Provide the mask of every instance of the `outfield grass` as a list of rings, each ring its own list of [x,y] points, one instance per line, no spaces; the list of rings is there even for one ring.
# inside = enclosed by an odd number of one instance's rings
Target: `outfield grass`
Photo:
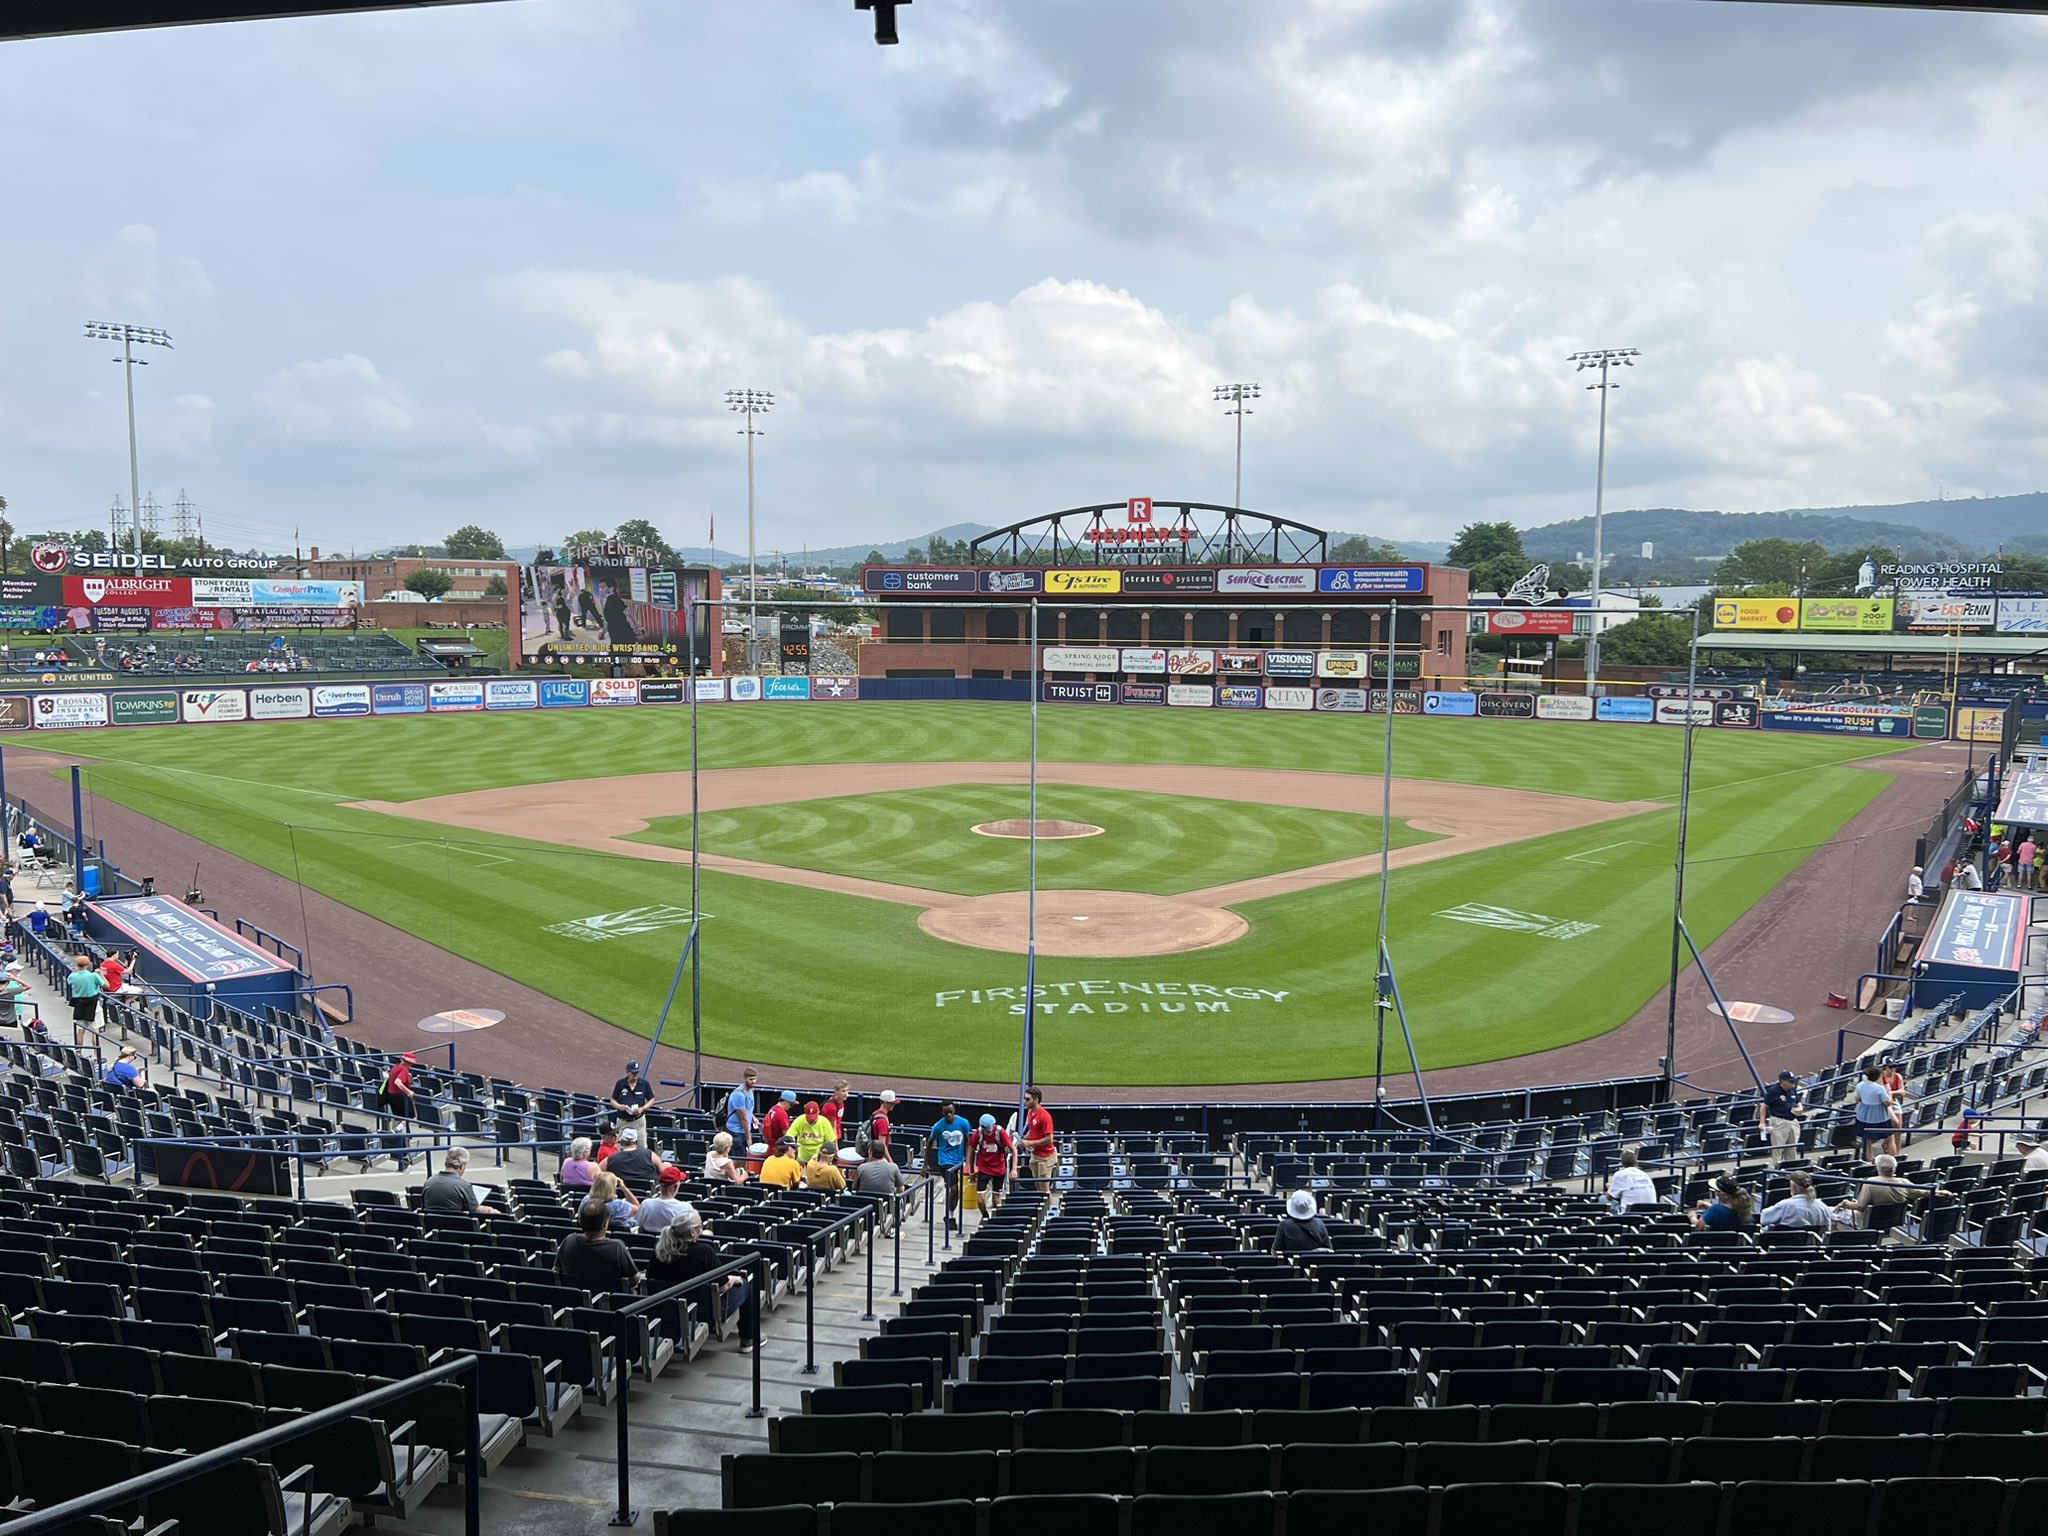
[[[1377,852],[1381,844],[1380,820],[1360,815],[1142,792],[1049,785],[1039,789],[1039,818],[1091,823],[1104,829],[1097,837],[1038,841],[1038,881],[1047,889],[1109,889],[1172,894]],[[973,832],[976,825],[1020,816],[1015,788],[962,784],[712,813],[700,817],[701,846],[763,862],[972,896],[1017,889],[1025,882],[1023,840],[993,838]],[[688,849],[691,840],[689,817],[659,818],[630,840]],[[1396,820],[1389,842],[1397,848],[1438,839]]]
[[[356,799],[403,800],[497,785],[670,770],[688,761],[686,710],[647,709],[168,728],[67,735],[63,747],[102,758],[87,786],[637,1032],[651,1032],[684,932],[677,927],[590,944],[548,932],[549,925],[641,905],[687,903],[687,868],[395,820],[342,805]],[[1389,933],[1425,1067],[1507,1057],[1596,1035],[1624,1021],[1660,985],[1668,957],[1673,809],[1397,871]],[[725,1056],[920,1077],[1000,1078],[1015,1069],[1021,1003],[987,992],[1022,983],[1023,959],[959,948],[920,933],[913,909],[710,872],[703,877],[706,1049]],[[1356,882],[1246,904],[1247,937],[1217,950],[1141,961],[1040,960],[1039,1071],[1054,1082],[1189,1083],[1309,1079],[1370,1071],[1377,883]],[[1888,777],[1847,764],[1900,748],[1864,741],[1712,730],[1697,735],[1687,914],[1703,944],[1721,931],[1883,789]],[[700,712],[705,767],[1017,759],[1027,755],[1028,711],[1012,704],[723,705]],[[1663,728],[1397,718],[1394,763],[1397,774],[1621,800],[1675,800],[1682,732]],[[1050,761],[1223,765],[1377,773],[1383,720],[1064,708],[1041,711],[1041,756]],[[1551,935],[1473,926],[1438,915],[1477,902],[1584,926]],[[977,793],[973,819],[1025,814],[1023,789]],[[928,837],[957,835],[962,811],[926,795]],[[752,814],[755,846],[796,809]],[[1358,835],[1343,816],[1317,815],[1323,838]],[[891,878],[917,872],[914,834]],[[1188,868],[1207,855],[1190,839]]]

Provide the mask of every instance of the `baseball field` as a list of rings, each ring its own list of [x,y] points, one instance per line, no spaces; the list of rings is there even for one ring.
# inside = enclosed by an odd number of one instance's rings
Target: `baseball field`
[[[1038,843],[1037,994],[1023,990],[1028,843],[1012,834],[1026,814],[1030,724],[1026,706],[966,703],[719,706],[700,711],[704,1049],[719,1056],[916,1078],[1000,1079],[1014,1072],[1025,1007],[1036,1009],[1038,1073],[1049,1082],[1109,1084],[1283,1082],[1371,1071],[1384,722],[1376,718],[1056,707],[1040,712],[1038,816],[1063,825]],[[90,762],[85,787],[631,1030],[652,1034],[690,922],[689,711],[645,708],[86,731],[62,742]],[[1506,1058],[1595,1036],[1620,1024],[1660,987],[1666,971],[1681,732],[1665,728],[1399,717],[1394,728],[1389,937],[1423,1067]],[[1889,777],[1856,763],[1893,749],[1868,741],[1706,729],[1697,733],[1687,914],[1704,945],[1881,792]],[[688,1010],[679,1007],[663,1039],[687,1045]]]

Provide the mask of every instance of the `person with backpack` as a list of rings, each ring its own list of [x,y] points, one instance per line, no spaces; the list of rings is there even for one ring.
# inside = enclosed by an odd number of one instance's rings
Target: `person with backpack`
[[[416,1053],[407,1052],[389,1062],[378,1091],[378,1107],[380,1112],[401,1120],[412,1120],[416,1094],[412,1083],[411,1068],[418,1060]]]
[[[865,1159],[878,1146],[883,1156],[894,1159],[890,1144],[891,1130],[890,1110],[897,1104],[897,1095],[893,1090],[883,1089],[879,1096],[879,1105],[874,1115],[864,1122],[856,1134],[854,1149]]]
[[[743,1148],[753,1143],[758,1122],[756,1114],[755,1089],[758,1078],[757,1070],[749,1066],[744,1072],[741,1083],[728,1093],[719,1106],[717,1117],[724,1129],[731,1134],[734,1145]]]
[[[1014,1143],[1008,1132],[998,1126],[993,1115],[984,1113],[968,1139],[966,1157],[974,1172],[978,1212],[984,1223],[1000,1207],[1014,1154]]]

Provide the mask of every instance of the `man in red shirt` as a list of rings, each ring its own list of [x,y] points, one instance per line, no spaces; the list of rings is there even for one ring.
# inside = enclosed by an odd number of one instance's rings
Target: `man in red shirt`
[[[784,1090],[777,1101],[766,1114],[761,1127],[761,1139],[772,1151],[780,1146],[781,1140],[788,1132],[795,1113],[796,1095],[793,1090]]]
[[[845,1146],[846,1140],[843,1118],[850,1095],[850,1084],[845,1080],[840,1080],[836,1085],[833,1095],[821,1108],[820,1114],[832,1124],[835,1142]]]
[[[876,1112],[869,1122],[869,1134],[871,1142],[883,1149],[884,1154],[893,1158],[893,1153],[890,1149],[891,1124],[890,1115],[897,1103],[897,1096],[893,1090],[883,1089],[879,1096],[879,1104]]]
[[[974,1176],[978,1210],[983,1222],[1000,1206],[1014,1148],[1011,1136],[996,1123],[993,1114],[983,1114],[967,1143],[967,1157]]]
[[[110,951],[101,962],[100,968],[106,993],[110,995],[118,993],[124,984],[128,973],[128,967],[117,952]]]
[[[415,1095],[412,1083],[411,1068],[418,1060],[416,1053],[407,1052],[389,1064],[378,1094],[379,1108],[383,1113],[402,1119],[411,1119]]]
[[[1053,1118],[1043,1104],[1042,1091],[1034,1086],[1026,1090],[1026,1117],[1022,1130],[1022,1150],[1029,1163],[1030,1174],[1042,1192],[1050,1193],[1058,1165]]]

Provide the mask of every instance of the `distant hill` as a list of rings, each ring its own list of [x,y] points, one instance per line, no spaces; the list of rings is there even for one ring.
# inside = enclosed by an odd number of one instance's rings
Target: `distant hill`
[[[1904,557],[1959,558],[1988,546],[1973,530],[1969,539],[1902,517],[1881,519],[1856,515],[1868,512],[1909,513],[1942,506],[1993,506],[1989,501],[1972,503],[1915,503],[1892,508],[1852,508],[1823,511],[1783,511],[1746,514],[1672,509],[1629,510],[1604,515],[1603,544],[1609,554],[1634,556],[1643,542],[1653,543],[1657,560],[1723,556],[1743,542],[1772,537],[1817,542],[1832,553],[1874,544],[1894,548]],[[1570,560],[1592,548],[1593,522],[1591,516],[1524,530],[1523,546],[1533,559]],[[2000,498],[1999,503],[2035,501],[2048,513],[2048,496]]]
[[[1909,526],[1955,539],[1968,550],[1991,551],[2000,546],[2048,549],[2048,492],[2039,491],[2005,496],[1942,499],[1873,506],[1849,506],[1825,509],[1827,515]],[[1803,509],[1791,509],[1788,515],[1810,515]]]
[[[860,564],[871,551],[879,551],[886,561],[902,560],[912,547],[927,547],[934,537],[950,540],[970,539],[990,531],[993,525],[964,523],[951,525],[913,538],[839,546],[785,549],[762,543],[757,546],[756,563],[762,566],[786,561],[789,565],[846,566]],[[677,551],[688,563],[731,568],[745,566],[746,553],[690,546]]]

